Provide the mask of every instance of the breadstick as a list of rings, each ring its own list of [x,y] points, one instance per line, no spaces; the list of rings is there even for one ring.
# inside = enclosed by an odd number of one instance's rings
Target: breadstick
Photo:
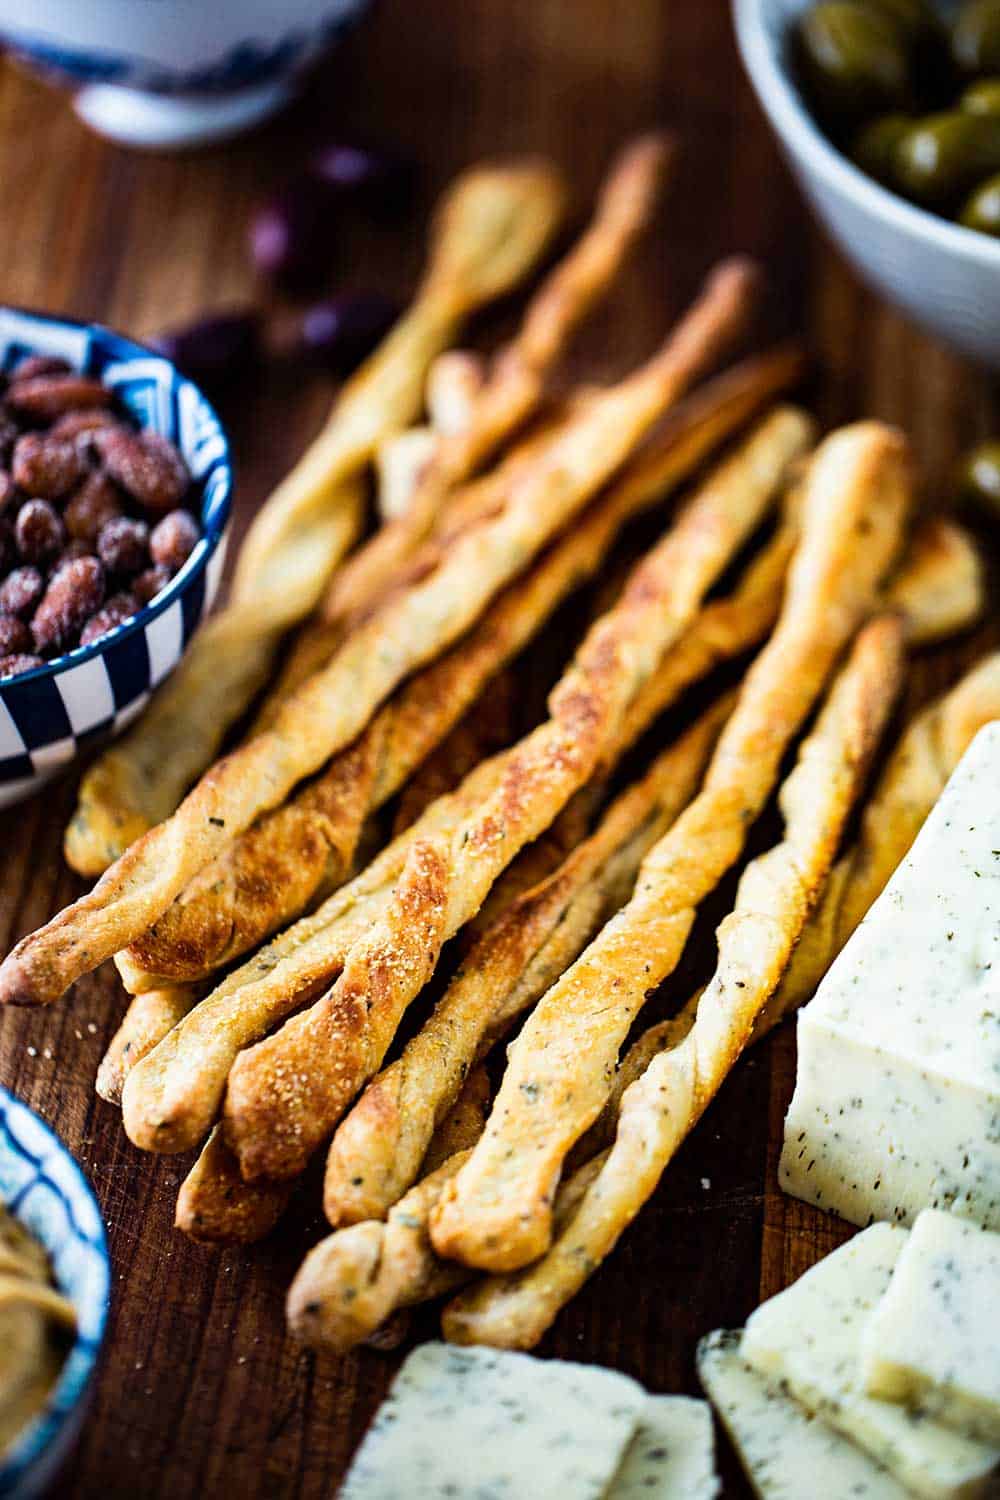
[[[199,990],[192,985],[152,990],[132,998],[126,1013],[99,1066],[96,1081],[96,1093],[108,1102],[120,1105],[125,1079],[133,1067],[154,1048],[191,1009],[198,999]]]
[[[289,655],[276,687],[283,697],[323,664],[341,639],[345,623],[370,607],[435,525],[450,490],[469,477],[538,406],[547,377],[577,325],[608,288],[638,234],[645,227],[674,154],[672,137],[652,134],[630,144],[613,165],[589,228],[533,296],[514,342],[498,356],[476,402],[468,425],[440,441],[402,515],[382,529],[333,580],[316,620],[308,625]]]
[[[783,841],[749,864],[741,877],[734,910],[718,928],[718,968],[702,995],[690,1030],[673,1050],[659,1054],[624,1095],[614,1144],[590,1187],[544,1257],[518,1275],[490,1278],[460,1295],[445,1311],[442,1328],[450,1341],[522,1348],[534,1346],[558,1312],[604,1259],[654,1190],[669,1160],[714,1097],[748,1041],[757,1014],[775,986],[833,858],[840,835],[888,717],[903,674],[902,631],[898,618],[883,615],[863,628],[779,796],[785,829]]]
[[[80,785],[79,804],[65,839],[66,858],[82,874],[99,874],[138,836],[174,811],[186,790],[217,754],[227,729],[238,719],[266,679],[283,632],[312,611],[336,566],[360,532],[365,508],[358,477],[382,436],[411,422],[420,409],[425,374],[431,360],[450,343],[460,325],[477,307],[511,290],[537,262],[562,219],[565,199],[563,180],[547,164],[532,162],[469,171],[453,185],[437,212],[432,233],[428,267],[414,304],[359,372],[344,386],[323,429],[256,517],[245,540],[233,582],[231,606],[206,627],[136,728],[95,763]]]
[[[376,480],[376,508],[383,521],[395,519],[407,509],[415,493],[421,476],[434,454],[440,437],[466,430],[472,419],[476,399],[485,381],[487,364],[481,355],[457,348],[439,355],[429,367],[425,389],[428,423],[414,426],[389,436],[379,444],[374,457]]]
[[[494,674],[523,648],[561,601],[600,566],[625,521],[669,492],[768,398],[798,377],[802,361],[794,349],[780,349],[734,368],[687,401],[647,450],[634,459],[569,533],[558,540],[523,579],[511,585],[464,640],[408,682],[375,717],[360,740],[336,757],[324,772],[283,807],[264,817],[204,869],[165,913],[129,950],[126,981],[130,987],[201,978],[247,951],[339,885],[350,867],[364,819],[393,796]]]
[[[515,486],[500,514],[463,534],[428,577],[395,595],[349,636],[330,663],[285,701],[273,726],[216,764],[167,821],[137,840],[89,893],[19,944],[0,969],[0,1002],[34,1004],[55,1000],[72,981],[142,934],[198,872],[262,812],[281,803],[295,785],[362,730],[375,709],[407,675],[456,640],[480,616],[488,602],[595,493],[710,358],[714,358],[744,320],[757,278],[747,263],[738,260],[715,270],[700,300],[653,358],[625,382],[602,393],[556,435],[531,473]]]
[[[434,1172],[424,1176],[389,1213],[387,1220],[358,1223],[329,1235],[309,1252],[291,1285],[286,1302],[286,1315],[290,1333],[315,1348],[341,1353],[370,1338],[399,1310],[432,1300],[466,1283],[474,1273],[464,1266],[440,1260],[434,1252],[428,1231],[429,1218],[446,1184],[460,1168],[470,1152],[459,1151]],[[554,1211],[555,1224],[561,1225],[572,1215],[602,1165],[602,1157],[583,1167],[559,1189]]]
[[[486,1131],[472,1158],[452,1184],[438,1208],[432,1231],[438,1253],[490,1270],[514,1270],[543,1254],[550,1240],[552,1195],[566,1154],[598,1116],[607,1098],[620,1046],[649,992],[671,973],[680,957],[700,903],[739,857],[749,829],[771,794],[786,749],[818,697],[843,647],[875,603],[878,590],[898,551],[911,488],[903,438],[877,423],[862,423],[826,438],[810,466],[802,500],[801,541],[792,564],[778,625],[744,679],[736,709],[721,738],[700,795],[646,858],[632,899],[536,1008],[517,1039]],[[608,972],[616,976],[609,994]]]
[[[271,1232],[285,1210],[297,1184],[293,1182],[247,1184],[241,1178],[236,1158],[224,1143],[220,1126],[214,1128],[179,1191],[175,1213],[175,1227],[200,1243],[255,1243]],[[449,1114],[444,1118],[429,1147],[425,1175],[473,1143],[482,1131],[489,1103],[489,1080],[484,1068],[474,1068]]]
[[[655,760],[648,773],[614,802],[595,831],[546,881],[516,902],[478,941],[428,1020],[395,1061],[375,1078],[340,1124],[330,1146],[324,1190],[324,1209],[333,1226],[382,1217],[416,1178],[438,1119],[450,1108],[475,1057],[541,995],[584,947],[595,930],[626,897],[642,856],[693,795],[731,702],[709,710],[677,743]]]
[[[863,814],[858,841],[832,871],[823,894],[802,934],[784,976],[760,1014],[755,1031],[755,1041],[811,997],[825,973],[877,899],[908,850],[966,749],[982,725],[1000,717],[1000,654],[993,654],[976,665],[958,684],[915,717],[901,737]]]
[[[595,624],[550,697],[550,718],[512,750],[497,787],[453,830],[423,842],[399,885],[407,900],[397,896],[349,958],[339,979],[323,999],[237,1058],[229,1077],[225,1110],[226,1132],[245,1177],[292,1175],[330,1131],[355,1094],[376,1071],[405,1008],[432,972],[442,944],[475,914],[498,874],[548,825],[613,744],[620,719],[631,698],[692,619],[704,595],[772,503],[788,464],[810,443],[813,425],[803,414],[785,408],[770,415],[697,491],[664,539],[642,561],[616,607]]]

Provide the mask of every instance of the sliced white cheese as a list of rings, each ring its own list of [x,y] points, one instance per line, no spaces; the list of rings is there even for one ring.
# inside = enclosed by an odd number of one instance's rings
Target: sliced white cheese
[[[607,1500],[713,1500],[721,1488],[715,1471],[713,1426],[710,1409],[705,1401],[682,1396],[649,1396],[643,1408],[638,1429],[619,1471],[606,1492]]]
[[[890,1470],[903,1486],[931,1500],[987,1494],[1000,1453],[996,1448],[970,1440],[899,1405],[866,1396],[860,1381],[860,1352],[864,1325],[886,1290],[908,1236],[903,1228],[877,1223],[812,1268],[786,1290],[762,1305],[748,1320],[741,1346],[743,1357],[764,1375],[784,1382],[791,1394]]]
[[[987,1232],[951,1214],[931,1210],[921,1213],[901,1253],[887,1291],[866,1326],[862,1342],[862,1379],[868,1393],[885,1399],[909,1402],[953,1428],[1000,1445],[1000,1234]]]
[[[984,727],[968,750],[899,870],[843,951],[799,1020],[796,1088],[786,1121],[779,1177],[784,1190],[863,1226],[874,1219],[910,1223],[924,1207],[945,1207],[991,1228],[1000,1228],[1000,724]]]
[[[700,1342],[697,1359],[699,1377],[729,1435],[755,1494],[763,1500],[801,1500],[812,1495],[819,1500],[905,1500],[907,1492],[884,1468],[789,1396],[778,1383],[753,1370],[741,1356],[739,1332],[717,1331]]]
[[[414,1350],[403,1364],[360,1447],[341,1490],[341,1500],[479,1500],[596,1500],[604,1495],[638,1426],[648,1398],[642,1387],[628,1377],[602,1368],[536,1359],[523,1354],[429,1343]]]

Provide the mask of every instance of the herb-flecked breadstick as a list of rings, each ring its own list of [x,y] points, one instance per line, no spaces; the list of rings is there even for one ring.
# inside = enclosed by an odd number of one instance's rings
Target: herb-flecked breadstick
[[[882,615],[863,628],[779,796],[785,829],[783,841],[749,864],[741,877],[734,910],[720,925],[718,965],[699,1001],[692,1027],[674,1049],[659,1054],[623,1097],[614,1144],[580,1202],[541,1259],[516,1275],[488,1278],[454,1300],[442,1318],[445,1335],[450,1341],[522,1348],[534,1346],[560,1310],[599,1265],[651,1195],[671,1157],[713,1099],[749,1039],[757,1015],[776,984],[834,856],[842,831],[894,702],[904,671],[902,628],[897,618]]]
[[[642,855],[694,794],[730,703],[709,711],[609,808],[595,832],[541,885],[523,896],[481,936],[427,1021],[395,1061],[377,1075],[340,1124],[330,1146],[324,1189],[324,1209],[333,1226],[382,1217],[416,1179],[437,1121],[450,1108],[487,1036],[491,1040],[538,999],[576,956],[608,915],[625,899]]]
[[[862,423],[826,438],[810,465],[801,501],[801,534],[775,632],[745,676],[736,708],[723,733],[699,796],[646,858],[632,899],[537,1006],[517,1039],[486,1131],[470,1161],[451,1185],[437,1211],[432,1234],[439,1253],[489,1270],[514,1270],[543,1254],[550,1240],[552,1194],[568,1151],[599,1115],[610,1090],[620,1046],[647,996],[677,965],[700,904],[739,857],[749,829],[773,790],[783,755],[818,697],[845,644],[876,603],[880,585],[896,559],[910,498],[910,473],[903,438],[878,423]]]
[[[273,726],[214,765],[171,818],[136,841],[105,874],[92,891],[19,943],[0,968],[0,1003],[44,1003],[56,999],[72,981],[141,935],[195,875],[260,814],[281,803],[298,782],[317,771],[330,755],[354,738],[402,679],[451,644],[476,621],[494,595],[519,572],[622,464],[631,451],[710,359],[716,358],[745,319],[758,279],[748,263],[736,260],[716,269],[698,301],[651,360],[621,384],[601,393],[557,433],[529,474],[516,484],[499,514],[461,534],[431,574],[391,597],[347,638],[328,666],[311,678],[284,703]]]
[[[258,514],[244,542],[233,585],[231,605],[204,628],[140,722],[87,771],[65,842],[66,859],[83,874],[100,874],[137,837],[174,811],[186,790],[217,754],[227,729],[234,724],[266,680],[283,633],[313,610],[335,567],[361,531],[365,500],[357,479],[383,436],[410,423],[420,410],[425,373],[431,360],[451,342],[459,326],[478,306],[513,289],[538,260],[562,219],[565,200],[563,179],[547,164],[533,162],[470,170],[451,187],[436,214],[426,275],[412,307],[340,394],[324,428]]]
[[[684,404],[652,445],[631,463],[566,536],[558,538],[524,578],[511,585],[494,603],[477,626],[452,649],[406,683],[376,715],[359,740],[338,755],[322,773],[281,808],[266,815],[207,866],[128,952],[128,985],[144,987],[202,978],[245,952],[337,887],[348,873],[366,817],[393,796],[485,686],[490,677],[522,649],[565,596],[600,567],[617,533],[633,515],[664,497],[765,400],[797,377],[801,363],[795,350],[780,350],[733,368]]]
[[[191,1009],[200,995],[196,986],[171,986],[132,997],[124,1017],[103,1058],[97,1073],[96,1092],[109,1103],[120,1104],[125,1079],[133,1067],[155,1047]]]
[[[425,842],[420,858],[427,889],[421,918],[419,898],[411,894],[406,913],[394,901],[349,959],[331,991],[318,1003],[285,1024],[277,1034],[240,1054],[231,1070],[226,1097],[226,1132],[247,1178],[293,1174],[330,1131],[354,1095],[376,1071],[406,1007],[433,971],[441,945],[475,914],[496,878],[525,845],[545,829],[610,748],[629,702],[694,617],[702,598],[774,501],[788,466],[812,441],[812,421],[793,409],[780,409],[764,420],[697,490],[663,540],[640,562],[618,604],[591,628],[571,665],[550,695],[550,718],[511,751],[496,789],[453,829]],[[416,863],[410,871],[411,891],[416,892],[421,874]]]

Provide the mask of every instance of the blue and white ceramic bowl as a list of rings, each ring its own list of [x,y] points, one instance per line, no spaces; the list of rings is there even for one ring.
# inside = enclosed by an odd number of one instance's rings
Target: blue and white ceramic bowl
[[[790,27],[813,0],[733,0],[737,38],[747,72],[804,193],[836,243],[873,286],[931,332],[974,359],[1000,368],[1000,241],[948,221],[902,199],[861,172],[820,132],[799,92],[789,62]]]
[[[216,594],[223,568],[232,494],[232,472],[228,443],[216,413],[200,391],[164,358],[107,329],[39,314],[0,308],[0,371],[13,367],[27,352],[57,355],[108,385],[141,426],[168,436],[182,451],[197,485],[202,535],[183,567],[159,595],[129,620],[90,645],[80,647],[32,671],[0,681],[0,807],[16,803],[69,764],[84,746],[118,733],[140,713],[152,693],[176,665]]]
[[[124,143],[142,147],[186,147],[230,136],[258,122],[286,102],[303,72],[336,44],[345,29],[367,8],[368,0],[213,0],[205,5],[183,0],[0,0],[0,37],[10,50],[42,72],[77,89],[76,110],[94,129]]]
[[[88,1391],[100,1350],[109,1306],[110,1264],[104,1230],[97,1202],[78,1164],[51,1129],[35,1113],[0,1086],[0,1201],[46,1249],[58,1287],[74,1304],[78,1321],[77,1335],[44,1409],[22,1432],[0,1460],[0,1500],[33,1500],[48,1488],[78,1437],[85,1413]]]

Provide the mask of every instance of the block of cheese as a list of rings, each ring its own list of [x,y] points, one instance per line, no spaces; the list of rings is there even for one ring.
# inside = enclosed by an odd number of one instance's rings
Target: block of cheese
[[[862,1344],[862,1379],[868,1393],[886,1399],[906,1402],[957,1429],[1000,1446],[1000,1234],[987,1232],[951,1214],[930,1210],[921,1213],[898,1259],[889,1287],[865,1328]]]
[[[779,1178],[786,1191],[863,1226],[874,1219],[910,1223],[924,1207],[949,1208],[990,1228],[1000,1228],[1000,721],[981,730],[957,768],[908,855],[799,1018],[796,1087],[786,1120]]]
[[[642,1387],[628,1377],[603,1368],[536,1359],[522,1354],[428,1343],[408,1356],[357,1452],[340,1494],[342,1500],[465,1500],[569,1500],[597,1500],[605,1494],[638,1427],[648,1399]]]
[[[780,1384],[755,1371],[741,1356],[739,1331],[717,1331],[700,1342],[697,1359],[699,1377],[729,1435],[755,1494],[763,1500],[799,1500],[814,1495],[819,1500],[906,1500],[907,1492],[888,1472],[823,1421],[815,1417],[783,1390]]]
[[[721,1492],[715,1471],[713,1427],[710,1408],[706,1402],[683,1396],[649,1396],[641,1412],[639,1426],[619,1471],[606,1492],[606,1500],[711,1500]]]
[[[745,1359],[764,1375],[784,1382],[793,1396],[885,1466],[908,1490],[932,1500],[989,1494],[1000,1450],[967,1438],[900,1405],[866,1396],[860,1380],[861,1342],[865,1324],[885,1292],[909,1233],[896,1225],[876,1224],[824,1259],[783,1292],[763,1304],[749,1317],[740,1348]]]

